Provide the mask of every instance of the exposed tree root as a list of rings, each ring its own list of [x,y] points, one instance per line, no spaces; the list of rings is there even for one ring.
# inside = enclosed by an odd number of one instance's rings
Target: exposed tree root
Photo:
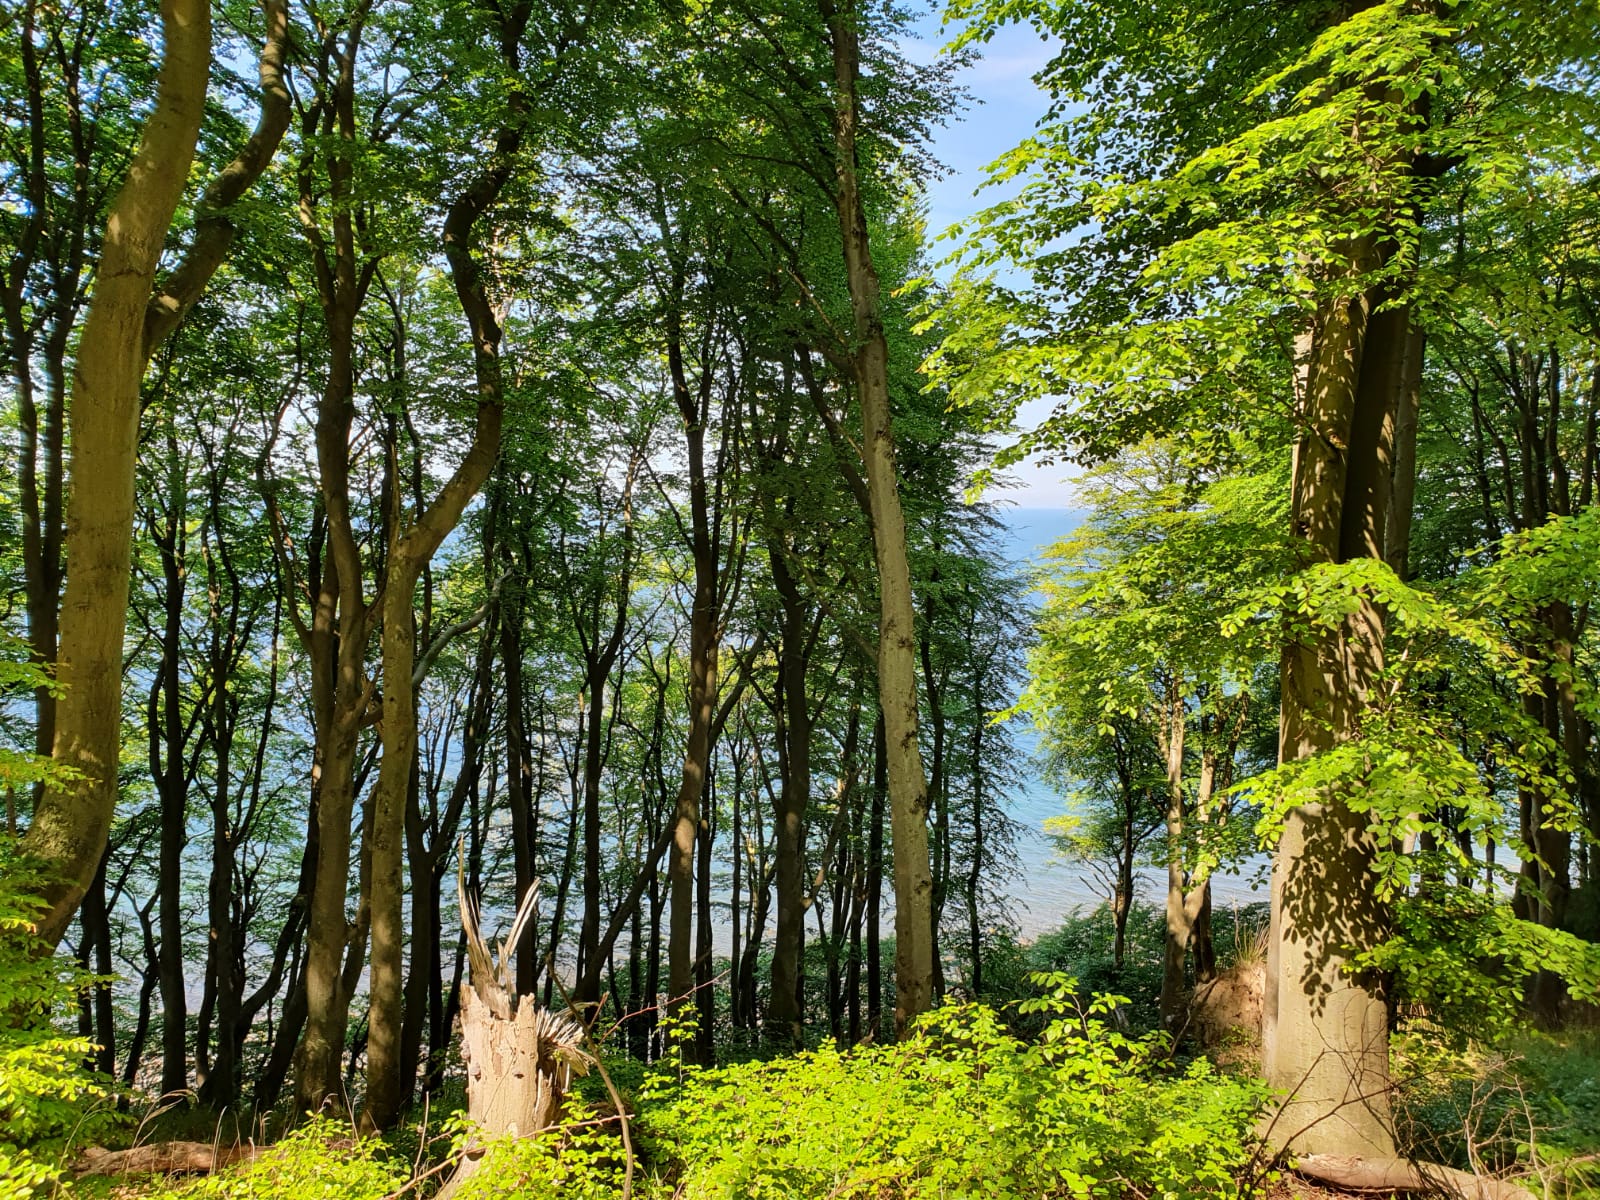
[[[1452,1200],[1532,1200],[1535,1194],[1520,1185],[1431,1163],[1415,1163],[1399,1158],[1364,1158],[1317,1154],[1294,1158],[1294,1171],[1311,1179],[1350,1191],[1382,1193],[1396,1192],[1448,1197]]]

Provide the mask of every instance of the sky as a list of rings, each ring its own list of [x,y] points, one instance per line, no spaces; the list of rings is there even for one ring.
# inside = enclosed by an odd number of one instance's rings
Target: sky
[[[1049,60],[1054,46],[1027,26],[1010,25],[997,32],[991,41],[981,46],[981,56],[958,77],[972,97],[971,105],[936,132],[931,148],[936,158],[948,168],[948,175],[929,186],[929,236],[936,239],[950,226],[1003,196],[997,188],[974,195],[985,180],[987,165],[1029,136],[1050,102],[1031,77]],[[1061,509],[1077,506],[1078,501],[1065,467],[1026,462],[1008,472],[1019,486],[1006,489],[1003,497],[1019,508]],[[911,56],[930,61],[948,38],[936,14],[928,14],[917,25],[920,43],[905,48]],[[1048,414],[1049,401],[1026,404],[1018,417],[1019,426],[1030,429]],[[934,252],[941,256],[954,249],[954,242],[934,241]]]

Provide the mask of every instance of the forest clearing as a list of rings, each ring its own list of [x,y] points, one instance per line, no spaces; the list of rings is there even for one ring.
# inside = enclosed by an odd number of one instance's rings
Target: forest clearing
[[[1,0],[0,794],[0,1198],[725,1200],[1600,1198],[1600,554],[1600,13],[1582,0],[642,0]]]

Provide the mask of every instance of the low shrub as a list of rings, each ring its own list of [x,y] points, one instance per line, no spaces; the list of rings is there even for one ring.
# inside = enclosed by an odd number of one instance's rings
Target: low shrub
[[[1105,1018],[1121,1000],[1106,997],[1078,1009],[1075,980],[1056,974],[1035,982],[1046,994],[1021,1006],[1049,1017],[1037,1042],[1016,1039],[995,1011],[977,1004],[946,1006],[925,1017],[919,1038],[843,1053],[829,1047],[770,1062],[686,1073],[648,1093],[639,1124],[641,1138],[657,1163],[670,1163],[678,1193],[688,1200],[830,1197],[1027,1198],[1157,1195],[1179,1200],[1248,1195],[1242,1176],[1253,1156],[1253,1125],[1268,1096],[1255,1082],[1217,1076],[1203,1060],[1174,1070],[1161,1038],[1132,1039],[1114,1030]]]
[[[318,1118],[294,1130],[251,1161],[213,1175],[156,1184],[140,1200],[380,1200],[402,1188],[412,1176],[411,1162],[390,1154],[387,1146],[379,1139],[351,1137],[349,1126],[327,1118]]]
[[[487,1143],[478,1170],[467,1178],[454,1194],[456,1200],[528,1200],[535,1197],[558,1197],[562,1200],[612,1200],[621,1195],[626,1168],[625,1155],[613,1121],[602,1120],[595,1110],[578,1104],[569,1111],[564,1126],[533,1137],[495,1139]],[[648,1194],[642,1187],[636,1194]]]
[[[1108,1019],[1125,1000],[1110,996],[1081,1004],[1076,980],[1061,974],[1034,977],[1035,997],[1016,1006],[1041,1023],[1040,1037],[1023,1041],[1010,1030],[1010,1014],[976,1003],[945,1005],[924,1017],[914,1038],[842,1052],[829,1044],[793,1056],[714,1069],[658,1068],[637,1081],[631,1126],[636,1156],[633,1195],[641,1200],[1064,1200],[1160,1197],[1164,1200],[1218,1200],[1256,1195],[1254,1125],[1269,1096],[1259,1083],[1216,1074],[1205,1060],[1176,1066],[1161,1035],[1130,1038]],[[399,1193],[426,1198],[454,1171],[448,1160],[425,1163],[446,1144],[458,1150],[472,1132],[456,1118],[432,1137],[355,1140],[346,1127],[322,1120],[300,1128],[249,1164],[190,1182],[153,1184],[140,1200],[377,1200]],[[491,1141],[454,1200],[612,1200],[620,1196],[627,1164],[617,1123],[579,1098],[563,1128],[534,1137]]]

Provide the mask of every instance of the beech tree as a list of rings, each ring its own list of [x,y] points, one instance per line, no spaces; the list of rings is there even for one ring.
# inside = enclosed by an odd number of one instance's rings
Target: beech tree
[[[267,27],[261,58],[261,120],[235,159],[224,167],[201,199],[195,233],[176,269],[152,292],[157,269],[193,158],[209,81],[212,49],[209,7],[172,1],[162,6],[163,54],[155,107],[147,119],[129,172],[108,212],[94,295],[86,311],[80,344],[92,350],[77,357],[67,417],[72,454],[63,551],[72,563],[63,597],[57,675],[64,691],[54,716],[53,758],[76,773],[72,781],[47,788],[38,801],[26,840],[29,853],[48,864],[58,877],[44,889],[50,908],[40,927],[48,942],[59,940],[99,862],[116,804],[122,644],[126,618],[140,384],[151,354],[191,307],[225,255],[236,226],[227,211],[266,168],[288,123],[288,103],[282,75],[287,33],[285,7],[274,0],[266,5]]]
[[[1423,371],[1425,302],[1439,280],[1421,232],[1457,176],[1489,196],[1530,151],[1566,160],[1581,140],[1560,90],[1516,83],[1594,59],[1593,32],[1563,5],[1516,13],[1467,3],[1439,8],[1398,2],[1364,6],[1290,6],[1267,26],[1228,8],[1184,5],[1172,38],[1143,9],[1062,5],[963,7],[980,39],[1001,19],[1030,18],[1065,41],[1041,77],[1063,99],[1085,104],[1001,161],[1000,177],[1024,176],[1022,198],[979,217],[967,269],[945,318],[952,330],[941,361],[961,378],[956,391],[1007,415],[1023,395],[1065,394],[1067,402],[1013,451],[1050,447],[1092,462],[1151,432],[1182,431],[1203,445],[1287,416],[1296,430],[1289,527],[1303,566],[1401,561],[1411,493],[1411,404]],[[1365,956],[1386,939],[1391,912],[1370,883],[1379,862],[1360,781],[1349,777],[1288,812],[1277,847],[1264,1047],[1267,1079],[1292,1095],[1276,1128],[1299,1151],[1393,1159],[1386,981]],[[1291,631],[1284,649],[1279,753],[1283,764],[1314,760],[1360,738],[1386,668],[1384,608],[1362,592],[1340,621]],[[997,261],[1025,262],[1032,280],[1014,290],[983,274]],[[1052,241],[1093,222],[1100,232],[1071,254],[1055,253]],[[1545,808],[1530,824],[1560,826],[1559,812]],[[1101,86],[1123,70],[1138,86]],[[1536,25],[1565,35],[1528,37]]]
[[[1023,703],[1033,711],[1062,773],[1089,791],[1089,810],[1064,831],[1070,847],[1114,860],[1112,898],[1118,965],[1138,850],[1157,824],[1164,833],[1155,857],[1167,867],[1164,906],[1166,933],[1159,1009],[1163,1023],[1176,1035],[1187,1024],[1189,956],[1198,983],[1215,973],[1209,930],[1211,874],[1252,846],[1251,822],[1228,790],[1259,767],[1260,720],[1273,701],[1266,664],[1272,649],[1260,635],[1225,637],[1222,626],[1242,597],[1280,577],[1288,562],[1281,536],[1281,478],[1271,470],[1234,480],[1208,479],[1175,445],[1146,443],[1085,476],[1082,487],[1093,508],[1083,530],[1048,551],[1038,642]],[[1230,466],[1242,474],[1261,461],[1243,447]]]

